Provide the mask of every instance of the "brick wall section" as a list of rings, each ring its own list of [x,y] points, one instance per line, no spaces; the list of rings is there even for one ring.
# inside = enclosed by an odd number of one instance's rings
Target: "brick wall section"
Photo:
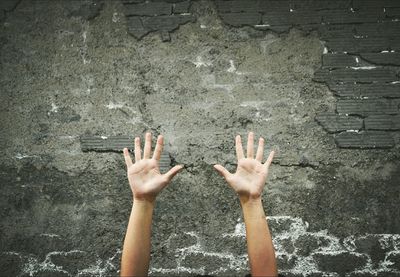
[[[330,234],[326,231],[312,232],[308,230],[308,224],[301,219],[287,216],[272,216],[267,218],[272,232],[278,260],[279,272],[282,276],[333,276],[364,277],[376,276],[381,277],[400,276],[400,235],[392,234],[367,234],[359,236],[351,236],[340,239]],[[189,232],[182,234],[172,234],[169,238],[162,242],[164,263],[158,263],[157,256],[151,261],[150,276],[196,276],[203,275],[228,276],[245,276],[248,272],[248,258],[246,253],[245,230],[243,222],[239,222],[233,233],[224,234],[216,241],[220,244],[216,246],[205,244],[206,240],[199,233]],[[0,259],[1,267],[10,271],[1,273],[11,276],[103,276],[118,275],[121,250],[116,248],[108,259],[103,260],[82,249],[74,249],[64,248],[68,243],[63,241],[62,235],[54,234],[37,235],[47,248],[33,247],[22,252],[0,252]],[[32,241],[38,241],[36,236]]]

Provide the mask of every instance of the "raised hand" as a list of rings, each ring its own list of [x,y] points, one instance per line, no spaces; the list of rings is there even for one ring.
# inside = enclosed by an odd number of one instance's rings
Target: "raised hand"
[[[274,155],[274,151],[271,151],[266,162],[262,164],[264,148],[264,139],[260,137],[258,144],[258,148],[254,159],[254,133],[250,132],[248,135],[247,148],[247,153],[246,158],[243,151],[240,134],[236,136],[236,140],[237,168],[235,173],[233,174],[219,164],[214,165],[214,168],[225,178],[228,183],[238,194],[241,200],[255,199],[260,198],[268,175],[268,170]]]
[[[125,161],[127,168],[127,174],[129,182],[134,198],[140,200],[146,200],[153,202],[158,194],[172,179],[183,167],[182,165],[175,166],[166,173],[161,175],[159,168],[159,162],[163,147],[163,138],[160,134],[157,139],[157,143],[154,150],[153,156],[151,158],[151,133],[146,133],[145,138],[145,142],[143,156],[142,155],[140,139],[139,136],[135,138],[134,152],[135,158],[135,163],[133,163],[127,148],[123,150]]]

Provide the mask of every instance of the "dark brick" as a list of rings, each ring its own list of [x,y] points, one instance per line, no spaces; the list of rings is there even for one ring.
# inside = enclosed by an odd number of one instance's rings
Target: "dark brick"
[[[322,18],[317,12],[309,11],[297,11],[289,12],[291,11],[277,12],[272,10],[265,13],[262,18],[262,23],[268,25],[272,26],[277,25],[299,25],[320,24],[322,19]]]
[[[380,114],[398,114],[399,110],[396,103],[392,101],[385,99],[339,99],[337,102],[337,111],[339,114],[354,115],[360,115],[362,116]]]
[[[346,274],[346,277],[375,277],[377,276],[376,273],[360,272],[352,272],[348,274]]]
[[[353,4],[352,5],[354,9],[371,8],[383,8],[381,9],[388,7],[400,7],[400,2],[397,0],[378,0],[380,1],[374,0],[353,0]]]
[[[386,260],[392,263],[389,267],[395,269],[399,270],[400,272],[400,252],[396,251],[398,252],[393,252],[389,253],[387,257],[386,256]]]
[[[332,133],[349,130],[358,130],[362,128],[363,124],[363,120],[360,118],[350,116],[340,115],[333,113],[326,113],[322,114],[318,114],[315,118],[320,125],[327,131],[330,133]]]
[[[172,31],[176,29],[181,25],[190,22],[194,22],[195,18],[194,16],[190,15],[173,15],[171,16],[164,16],[148,17],[142,18],[142,22],[145,29],[149,29],[153,31],[158,30]]]
[[[33,276],[38,277],[67,277],[72,276],[67,273],[56,269],[41,269],[37,271],[36,271]]]
[[[398,271],[394,272],[396,271],[390,270],[382,270],[384,271],[380,271],[377,273],[377,277],[398,277],[400,276],[400,272]]]
[[[337,96],[345,97],[362,98],[360,97],[377,98],[385,97],[390,98],[396,98],[400,97],[400,83],[394,84],[382,83],[364,84],[344,83],[340,84],[336,83],[328,83],[329,88],[334,91]]]
[[[396,8],[385,8],[385,17],[391,19],[399,19],[400,17],[400,8],[398,7]]]
[[[131,4],[125,4],[124,7],[124,14],[127,16],[145,16],[166,15],[170,15],[172,12],[172,5],[168,3],[162,2],[145,2],[147,3]]]
[[[336,1],[324,0],[304,0],[300,1],[292,1],[291,4],[291,8],[294,10],[346,10],[351,8],[351,1],[349,0],[340,0]]]
[[[394,52],[390,52],[388,53],[362,53],[360,54],[361,58],[371,63],[382,65],[400,66],[400,53]]]
[[[184,13],[188,13],[191,5],[191,1],[184,1],[182,2],[174,3],[173,6],[173,13],[178,14]]]
[[[66,252],[54,253],[50,254],[50,258],[51,262],[57,266],[61,266],[63,270],[65,270],[73,274],[77,274],[79,269],[80,270],[91,267],[96,263],[97,257],[92,253],[88,253],[84,251],[69,251],[71,252]]]
[[[299,255],[304,256],[308,256],[313,252],[321,247],[325,247],[329,245],[331,243],[330,242],[327,238],[309,233],[307,234],[301,235],[295,240],[294,245],[296,249],[296,254]]]
[[[172,250],[180,249],[194,245],[197,243],[197,239],[196,237],[189,234],[181,233],[180,234],[173,237],[169,239],[169,248]]]
[[[206,248],[213,252],[231,253],[235,255],[242,255],[247,253],[246,238],[243,236],[225,236],[227,237],[222,237],[215,241],[206,242]]]
[[[362,36],[367,37],[371,37],[398,38],[400,35],[400,22],[394,21],[390,22],[368,23],[354,25],[352,28],[354,29],[356,37],[357,36],[362,37]]]
[[[21,265],[22,265],[20,256],[16,253],[10,252],[4,252],[0,253],[0,276],[17,276],[20,272]]]
[[[368,254],[371,258],[372,263],[374,268],[379,267],[379,265],[385,258],[386,253],[386,249],[381,245],[380,240],[379,242],[380,237],[375,235],[368,235],[354,239],[354,243],[357,252],[362,253]]]
[[[130,150],[134,150],[133,137],[125,136],[113,136],[109,137],[89,136],[81,136],[80,138],[81,146],[81,150],[85,152],[87,151],[110,152],[121,152],[125,147]],[[161,156],[159,163],[160,171],[164,172],[168,171],[171,166],[171,158],[168,152],[164,151]]]
[[[394,146],[394,142],[393,138],[390,133],[384,132],[374,132],[370,131],[368,132],[363,132],[359,133],[351,132],[344,132],[339,134],[335,137],[335,141],[338,146],[342,148],[390,148]]]
[[[390,69],[384,68],[362,69],[338,68],[340,69],[327,70],[329,69],[321,69],[315,72],[314,76],[314,80],[320,82],[368,82],[390,82],[397,81],[398,77],[396,76],[396,72]]]
[[[256,25],[260,24],[261,20],[261,14],[259,13],[252,13],[248,12],[250,13],[221,13],[220,16],[223,21],[227,24],[238,27],[238,26],[247,25]]]
[[[67,16],[80,17],[87,20],[90,20],[98,16],[103,8],[104,4],[102,1],[90,0],[88,1],[69,1],[67,7]]]
[[[190,253],[182,260],[181,265],[182,266],[190,268],[197,268],[204,267],[206,272],[206,274],[208,274],[220,268],[220,267],[225,268],[226,266],[230,261],[230,259],[211,255],[212,256],[206,255],[202,253]]]
[[[248,0],[239,0],[227,1],[219,0],[215,2],[219,12],[226,13],[253,12],[258,12],[275,11],[280,12],[285,11],[289,11],[290,7],[289,1],[285,0],[263,0],[257,1],[255,0],[250,2],[250,4]]]
[[[346,252],[340,253],[317,253],[312,255],[318,267],[322,271],[326,271],[339,273],[341,274],[353,271],[363,267],[367,264],[367,257],[357,254],[350,253]]]
[[[390,116],[392,115],[373,115],[366,118],[365,119],[365,129],[370,130],[400,130],[400,115]]]
[[[351,38],[347,39],[339,38],[334,38],[327,40],[326,44],[327,48],[331,51],[338,52],[348,52],[352,53],[369,52],[379,52],[387,50],[400,50],[400,42],[397,38],[385,37],[362,37],[360,38]]]
[[[297,259],[297,257],[293,255],[282,254],[278,254],[276,257],[277,261],[277,266],[279,270],[287,270],[291,269],[295,266]]]
[[[362,10],[353,12],[349,9],[347,10],[325,10],[321,12],[323,22],[327,24],[342,24],[359,23],[376,22],[381,21],[384,17],[383,10],[372,9],[368,10]]]
[[[49,252],[56,251],[70,250],[69,245],[61,237],[54,235],[38,234],[27,236],[25,237],[20,235],[15,237],[11,244],[11,250],[25,254],[32,254],[36,256],[40,261],[45,259],[45,257]]]
[[[324,54],[322,57],[322,62],[323,68],[333,68],[357,66],[358,64],[356,60],[356,56],[354,56],[346,54]]]
[[[339,38],[344,39],[348,38],[347,39],[351,38],[352,39],[355,33],[355,29],[353,25],[347,24],[336,24],[332,25],[328,24],[323,24],[318,27],[318,32],[321,37],[321,39],[326,40],[333,39],[331,38],[337,39]]]
[[[138,39],[142,38],[144,36],[150,32],[152,30],[144,28],[142,21],[140,17],[129,17],[127,20],[128,28],[128,32],[132,35]]]

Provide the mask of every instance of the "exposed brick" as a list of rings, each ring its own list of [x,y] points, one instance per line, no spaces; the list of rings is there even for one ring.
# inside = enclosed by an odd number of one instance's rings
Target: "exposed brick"
[[[376,9],[362,10],[354,12],[349,9],[347,10],[325,10],[321,12],[323,22],[327,24],[344,24],[357,23],[376,22],[381,21],[384,17],[383,9],[381,10]]]
[[[233,26],[252,25],[256,25],[260,24],[261,20],[261,14],[259,13],[252,13],[248,12],[250,13],[221,13],[220,16],[223,21],[228,24]]]
[[[400,115],[390,116],[392,115],[372,115],[365,118],[365,129],[370,130],[400,130]]]
[[[395,52],[389,53],[362,53],[360,54],[361,58],[371,63],[382,65],[400,66],[400,53]]]
[[[346,10],[351,8],[351,0],[340,0],[336,1],[324,0],[303,0],[301,1],[292,1],[291,4],[291,8],[294,10]]]
[[[134,148],[133,141],[133,137],[125,136],[112,136],[108,137],[92,136],[80,136],[81,147],[82,151],[122,151],[125,147],[131,150],[135,149]]]
[[[315,72],[314,76],[314,80],[320,82],[390,82],[397,81],[398,79],[396,72],[390,69],[386,68],[362,69],[338,68],[340,69],[327,70],[329,69],[321,69]]]
[[[357,24],[352,27],[355,31],[355,35],[360,36],[371,37],[375,37],[398,38],[400,35],[400,22],[398,21],[393,21],[389,22],[369,23],[360,24]]]
[[[277,261],[277,267],[281,270],[288,270],[293,268],[294,267],[297,260],[297,257],[293,255],[282,254],[278,254],[276,257]]]
[[[394,146],[394,142],[393,138],[390,133],[384,132],[374,132],[370,131],[368,132],[363,132],[359,133],[351,132],[344,132],[339,134],[335,136],[335,141],[338,147],[345,148],[390,148]]]
[[[380,263],[384,260],[386,253],[386,249],[384,249],[379,241],[380,237],[375,235],[368,235],[366,236],[357,238],[354,240],[354,244],[357,252],[362,253],[368,254],[371,258],[372,263],[374,267],[378,267]]]
[[[318,123],[320,123],[323,128],[330,133],[332,133],[349,130],[358,130],[362,128],[363,124],[363,120],[360,118],[349,116],[344,115],[340,115],[333,113],[325,113],[323,114],[319,114],[314,118],[316,119]]]
[[[210,273],[220,268],[220,267],[224,268],[231,261],[227,258],[219,257],[220,256],[209,255],[205,255],[202,253],[190,253],[182,260],[181,265],[182,266],[192,268],[197,268],[204,267],[206,272],[206,273]]]
[[[131,4],[125,4],[124,7],[124,14],[127,16],[145,16],[166,15],[170,15],[172,12],[172,5],[168,3],[162,2],[145,2],[147,3]]]
[[[386,50],[400,50],[400,42],[397,38],[385,37],[364,37],[360,38],[354,38],[343,40],[343,38],[334,38],[327,40],[326,46],[330,50],[336,52],[349,52],[353,53],[368,52],[378,52]]]
[[[354,9],[361,9],[366,7],[371,8],[377,8],[396,7],[400,7],[400,2],[397,0],[378,0],[380,1],[374,0],[353,0],[353,4],[352,5]]]
[[[61,266],[65,270],[73,274],[77,274],[78,270],[82,269],[87,268],[96,263],[97,257],[92,253],[88,253],[84,251],[69,251],[71,252],[66,252],[54,253],[50,254],[50,260],[57,266]]]
[[[3,276],[16,276],[20,273],[21,263],[21,259],[19,255],[15,253],[9,252],[3,252],[1,253],[0,254],[0,275]]]
[[[400,271],[400,251],[395,251],[397,252],[393,252],[389,253],[387,257],[386,256],[386,260],[392,263],[389,267]]]
[[[356,115],[367,116],[365,115],[384,114],[398,114],[399,110],[396,103],[392,101],[385,99],[339,99],[337,102],[337,111],[339,114]]]
[[[194,22],[195,18],[194,16],[190,15],[173,15],[169,16],[164,16],[146,17],[142,18],[142,22],[145,29],[149,29],[153,31],[157,30],[161,30],[172,31],[176,29],[181,25],[190,22]]]
[[[128,28],[128,32],[135,37],[139,39],[141,38],[150,32],[152,30],[144,28],[141,20],[140,17],[128,17],[127,20]]]
[[[374,98],[382,98],[380,97],[395,98],[400,97],[400,83],[394,84],[382,83],[364,84],[344,83],[338,84],[340,83],[328,83],[329,88],[334,91],[337,96],[359,98],[363,97]]]
[[[289,11],[290,7],[289,1],[285,0],[259,0],[261,1],[254,0],[249,4],[249,0],[239,0],[227,1],[219,0],[215,2],[219,12],[228,13],[250,12],[255,12],[278,11],[276,12],[285,11]]]
[[[299,255],[304,256],[308,256],[313,252],[319,248],[328,246],[330,242],[327,238],[317,235],[310,233],[302,235],[301,235],[295,240],[294,245],[296,249],[296,254]]]
[[[344,39],[345,38],[353,38],[355,31],[355,29],[353,25],[347,24],[336,24],[332,25],[328,24],[323,24],[318,27],[318,30],[319,34],[323,40],[328,40],[334,38],[338,39],[340,38]]]
[[[191,1],[184,1],[182,2],[174,3],[173,6],[173,13],[178,14],[184,13],[188,13],[191,5]]]
[[[316,12],[310,11],[295,11],[291,12],[289,11],[277,12],[273,10],[265,13],[262,18],[262,23],[273,26],[276,25],[299,25],[320,24],[323,17]]]
[[[353,253],[343,252],[341,253],[319,253],[313,254],[313,257],[316,262],[319,269],[323,271],[335,272],[341,274],[353,271],[362,267],[367,264],[367,257]]]
[[[356,56],[354,56],[346,54],[324,54],[322,57],[322,62],[323,68],[332,68],[357,66]]]
[[[194,236],[188,234],[182,233],[179,234],[169,239],[169,248],[173,250],[188,247],[194,245],[197,243],[197,238]]]
[[[398,7],[394,8],[385,8],[385,14],[386,18],[392,19],[396,20],[394,19],[399,19],[400,17],[400,8]]]

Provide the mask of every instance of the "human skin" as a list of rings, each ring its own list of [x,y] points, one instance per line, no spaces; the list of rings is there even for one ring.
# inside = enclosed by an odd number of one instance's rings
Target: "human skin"
[[[271,151],[266,162],[263,164],[264,139],[260,138],[258,144],[258,148],[254,159],[254,132],[248,133],[247,148],[247,155],[244,154],[240,135],[236,136],[236,142],[237,166],[236,172],[232,174],[222,166],[218,164],[213,167],[224,177],[227,182],[238,195],[242,209],[246,230],[247,246],[251,272],[251,276],[277,276],[277,270],[274,246],[266,219],[262,203],[262,194],[268,174],[269,167],[272,161],[275,151]]]
[[[183,167],[182,165],[175,166],[166,173],[162,175],[159,170],[159,162],[163,147],[163,136],[158,136],[153,155],[151,157],[151,133],[146,133],[143,156],[141,152],[140,138],[136,137],[134,146],[135,162],[133,163],[127,148],[124,148],[123,152],[127,169],[127,174],[130,186],[133,196],[133,203],[123,247],[121,262],[121,267],[120,276],[147,276],[149,267],[150,258],[151,236],[151,225],[155,202],[156,198],[160,191],[168,185],[172,179]]]

